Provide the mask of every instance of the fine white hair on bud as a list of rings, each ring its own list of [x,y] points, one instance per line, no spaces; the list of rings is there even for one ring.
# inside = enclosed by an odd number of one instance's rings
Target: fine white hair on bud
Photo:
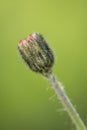
[[[54,56],[52,51],[48,45],[47,42],[41,34],[37,33],[33,33],[31,34],[26,38],[24,40],[20,40],[20,42],[18,44],[18,49],[22,57],[26,63],[27,63],[31,70],[35,71],[36,72],[42,73],[43,74],[48,73],[53,65],[54,61]]]

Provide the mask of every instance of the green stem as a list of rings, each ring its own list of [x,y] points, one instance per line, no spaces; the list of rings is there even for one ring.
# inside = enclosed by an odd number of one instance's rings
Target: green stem
[[[48,73],[46,76],[49,80],[53,87],[57,95],[60,100],[60,101],[64,107],[65,109],[68,113],[72,121],[75,125],[77,130],[87,130],[84,124],[76,110],[72,104],[69,98],[63,88],[59,81],[57,81],[53,73]]]

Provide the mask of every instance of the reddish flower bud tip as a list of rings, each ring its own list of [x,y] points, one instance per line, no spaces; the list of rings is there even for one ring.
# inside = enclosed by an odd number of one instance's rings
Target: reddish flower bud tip
[[[20,39],[19,44],[22,44],[22,40],[21,41]]]
[[[26,39],[25,41],[24,39],[22,44],[25,46],[26,44]]]
[[[29,41],[29,37],[27,37],[25,39],[27,43]]]
[[[34,33],[29,35],[29,39],[36,39],[36,34]]]
[[[18,44],[18,46],[22,46],[23,44],[25,47],[29,40],[29,37],[25,38],[24,40],[20,40]]]

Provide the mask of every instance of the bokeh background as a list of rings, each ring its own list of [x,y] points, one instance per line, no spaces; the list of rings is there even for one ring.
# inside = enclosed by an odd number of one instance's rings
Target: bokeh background
[[[60,101],[58,101],[56,96],[51,88],[50,83],[44,78],[40,75],[33,72],[26,67],[18,53],[17,46],[19,40],[24,38],[33,32],[40,32],[45,36],[48,41],[50,46],[54,52],[55,58],[55,64],[53,70],[57,77],[64,85],[68,95],[75,106],[81,117],[87,126],[87,0],[13,0],[0,0],[0,130],[75,130],[75,128],[67,114],[62,107]]]

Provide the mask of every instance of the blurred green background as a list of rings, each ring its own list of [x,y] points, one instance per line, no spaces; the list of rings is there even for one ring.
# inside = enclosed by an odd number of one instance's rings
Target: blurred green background
[[[43,0],[0,0],[0,130],[75,130],[74,126],[71,121],[67,114],[63,109],[62,106],[54,94],[54,92],[51,88],[50,83],[44,78],[40,75],[34,73],[26,67],[18,53],[17,46],[19,40],[24,38],[33,32],[40,32],[45,36],[53,50],[55,55],[55,64],[53,68],[54,72],[58,78],[64,85],[68,95],[75,106],[81,117],[87,126],[87,0]]]

